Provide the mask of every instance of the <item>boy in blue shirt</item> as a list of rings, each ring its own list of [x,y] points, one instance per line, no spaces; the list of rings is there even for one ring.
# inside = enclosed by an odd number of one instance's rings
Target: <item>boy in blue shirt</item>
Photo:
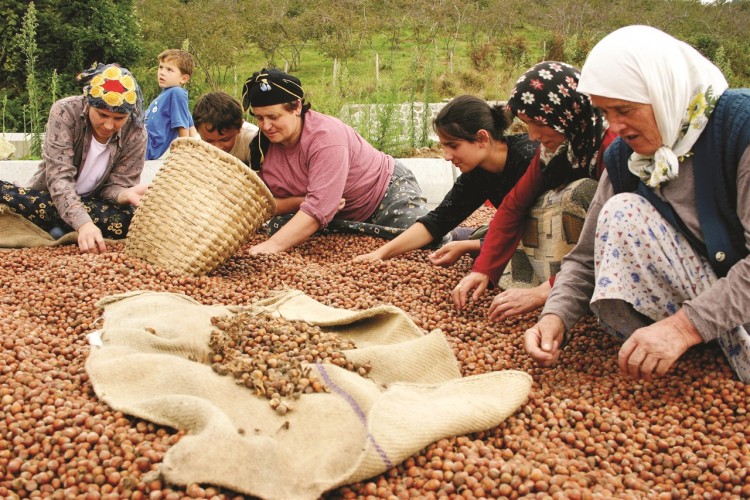
[[[189,108],[188,93],[183,87],[189,80],[195,67],[192,57],[188,52],[177,49],[168,49],[159,54],[158,84],[162,91],[151,103],[146,110],[145,117],[145,123],[148,136],[146,155],[146,160],[152,160],[162,158],[169,149],[170,144],[175,138],[193,136],[197,135]]]

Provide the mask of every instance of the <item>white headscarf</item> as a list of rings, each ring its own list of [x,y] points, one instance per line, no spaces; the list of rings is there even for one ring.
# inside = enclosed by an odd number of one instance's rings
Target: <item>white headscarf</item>
[[[582,69],[578,90],[582,93],[652,105],[663,144],[652,157],[633,153],[629,160],[629,169],[648,185],[655,188],[679,174],[679,158],[689,153],[705,126],[718,98],[729,86],[718,68],[691,46],[655,28],[635,25],[619,29],[606,36],[591,51]]]

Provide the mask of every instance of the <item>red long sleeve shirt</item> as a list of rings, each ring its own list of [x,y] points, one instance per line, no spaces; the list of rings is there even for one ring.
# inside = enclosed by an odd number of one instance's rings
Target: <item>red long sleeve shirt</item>
[[[530,209],[544,190],[544,186],[541,169],[540,154],[538,150],[528,169],[511,191],[506,195],[491,222],[479,255],[475,261],[472,271],[487,275],[493,284],[497,284],[505,268],[510,261],[522,237],[524,223]],[[607,130],[603,139],[597,159],[597,167],[594,179],[598,180],[605,167],[603,160],[604,152],[609,145],[617,136],[612,132]],[[550,284],[554,284],[554,275],[550,279]]]

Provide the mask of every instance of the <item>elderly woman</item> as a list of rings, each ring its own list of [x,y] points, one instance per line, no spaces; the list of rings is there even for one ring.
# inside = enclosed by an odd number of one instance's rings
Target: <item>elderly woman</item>
[[[251,145],[251,166],[257,170],[275,198],[278,214],[288,214],[270,220],[271,238],[250,248],[250,253],[272,253],[284,251],[302,242],[322,228],[354,232],[389,238],[393,238],[414,223],[416,219],[428,212],[426,201],[413,174],[397,161],[370,145],[350,127],[336,118],[312,110],[304,100],[304,93],[300,80],[282,71],[262,69],[246,81],[243,93],[243,104],[256,118],[260,131]]]
[[[139,182],[145,159],[146,133],[142,116],[142,100],[140,87],[129,71],[114,64],[100,64],[78,75],[78,80],[83,83],[83,95],[64,98],[54,103],[50,109],[43,146],[43,159],[27,188],[4,183],[0,187],[0,201],[55,237],[74,230],[78,232],[78,245],[82,252],[100,253],[107,249],[103,238],[125,238],[134,211],[147,187]]]
[[[608,173],[602,176],[578,244],[565,260],[538,323],[525,333],[525,350],[541,365],[550,366],[558,359],[566,331],[590,308],[610,333],[624,340],[617,359],[621,371],[635,377],[662,376],[692,345],[717,340],[735,373],[744,383],[750,382],[750,282],[750,147],[750,90],[730,90],[719,69],[688,45],[656,29],[643,26],[630,26],[611,33],[595,46],[584,65],[578,90],[590,95],[592,102],[605,113],[611,127],[619,136],[604,155]]]

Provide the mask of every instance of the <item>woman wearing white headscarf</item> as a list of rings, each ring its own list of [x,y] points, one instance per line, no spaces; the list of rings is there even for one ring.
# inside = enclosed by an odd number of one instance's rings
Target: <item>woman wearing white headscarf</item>
[[[622,372],[635,376],[663,376],[679,357],[693,345],[717,339],[734,372],[746,384],[750,379],[750,196],[750,89],[729,89],[722,72],[690,46],[652,27],[630,26],[611,33],[594,47],[583,68],[578,91],[590,95],[593,104],[603,111],[613,131],[620,136],[605,153],[607,173],[603,175],[590,208],[579,243],[566,258],[538,323],[526,332],[525,347],[530,356],[544,367],[556,363],[567,330],[590,308],[609,332],[624,340],[617,359]]]

